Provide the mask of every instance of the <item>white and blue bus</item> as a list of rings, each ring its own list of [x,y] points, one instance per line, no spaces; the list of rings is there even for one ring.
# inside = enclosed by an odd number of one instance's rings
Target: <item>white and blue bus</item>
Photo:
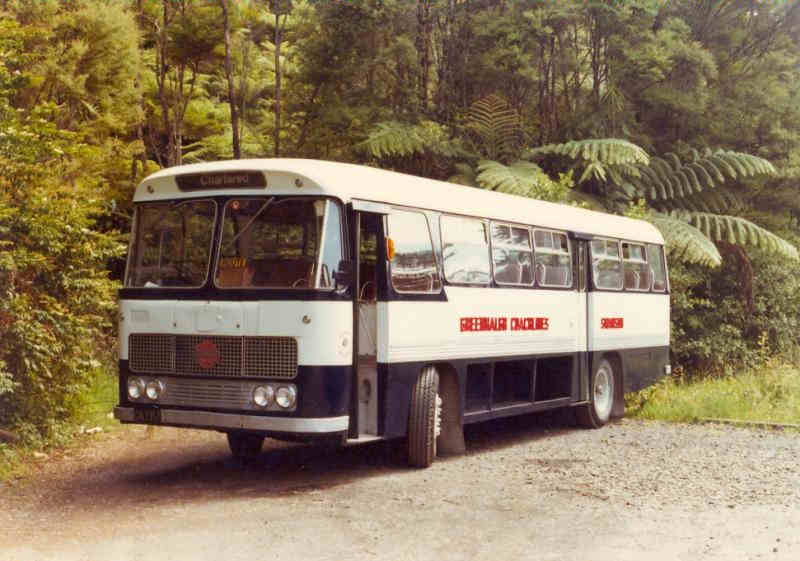
[[[410,464],[427,467],[437,454],[464,451],[464,424],[563,407],[574,407],[579,423],[595,428],[624,413],[623,393],[645,387],[669,372],[669,287],[662,235],[647,222],[356,165],[299,159],[258,159],[189,165],[165,169],[148,177],[136,188],[133,227],[120,304],[119,404],[114,413],[121,422],[210,429],[226,433],[233,455],[246,459],[259,453],[265,437],[359,442],[407,437]]]

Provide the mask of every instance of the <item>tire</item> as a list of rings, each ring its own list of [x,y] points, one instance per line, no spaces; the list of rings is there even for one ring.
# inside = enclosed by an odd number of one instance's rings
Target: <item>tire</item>
[[[433,366],[428,366],[421,371],[414,386],[410,406],[408,428],[408,461],[411,466],[421,468],[427,467],[431,465],[436,455],[436,447],[438,415],[438,387],[439,381],[438,374]]]
[[[614,405],[616,390],[616,377],[611,363],[606,359],[602,359],[594,373],[591,380],[590,397],[589,403],[579,407],[576,411],[576,419],[580,425],[589,428],[599,428],[603,426],[609,421]]]
[[[257,458],[261,451],[265,437],[257,434],[242,432],[228,432],[227,437],[228,443],[233,457],[242,461],[252,461]]]

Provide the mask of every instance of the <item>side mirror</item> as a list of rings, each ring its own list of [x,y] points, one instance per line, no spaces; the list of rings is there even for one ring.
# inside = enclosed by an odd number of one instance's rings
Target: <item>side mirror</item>
[[[335,288],[337,289],[351,286],[353,282],[353,262],[349,260],[341,260],[338,265],[338,269],[334,272]]]

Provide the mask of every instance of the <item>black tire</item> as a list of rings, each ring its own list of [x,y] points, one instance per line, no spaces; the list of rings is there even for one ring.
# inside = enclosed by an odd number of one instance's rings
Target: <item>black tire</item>
[[[599,428],[603,426],[609,421],[614,405],[616,393],[616,378],[611,362],[603,358],[599,363],[591,379],[589,403],[578,407],[576,411],[576,421],[582,426],[589,428]]]
[[[244,432],[234,432],[227,432],[228,443],[233,457],[242,461],[251,461],[257,458],[261,451],[265,437],[257,434]]]
[[[408,461],[411,466],[421,468],[430,466],[436,455],[436,415],[439,379],[434,367],[428,366],[421,371],[414,386],[410,406],[408,428]]]

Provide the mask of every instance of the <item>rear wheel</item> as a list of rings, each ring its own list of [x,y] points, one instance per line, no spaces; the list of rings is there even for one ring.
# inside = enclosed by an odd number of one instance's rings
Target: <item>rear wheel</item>
[[[431,465],[436,455],[436,440],[438,435],[439,415],[441,408],[441,402],[438,395],[439,376],[434,366],[428,366],[421,371],[414,386],[410,404],[408,434],[408,456],[409,464],[415,467],[427,467]]]
[[[579,407],[576,411],[576,417],[579,424],[589,428],[599,428],[605,425],[610,418],[614,404],[615,388],[615,375],[611,363],[606,359],[602,359],[594,373],[592,380],[589,403]]]
[[[228,443],[233,457],[239,460],[246,461],[251,461],[258,457],[261,451],[265,437],[260,435],[251,433],[250,432],[227,432]]]

